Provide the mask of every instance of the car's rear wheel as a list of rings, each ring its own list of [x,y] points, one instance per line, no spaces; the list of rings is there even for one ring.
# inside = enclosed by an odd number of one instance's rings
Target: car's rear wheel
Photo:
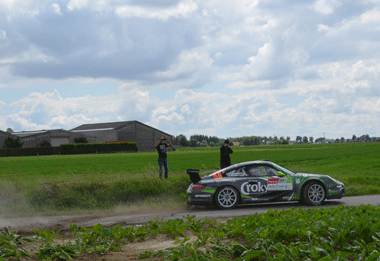
[[[225,186],[218,190],[216,194],[216,203],[219,208],[224,209],[233,209],[239,202],[239,195],[238,191],[234,188],[230,186]]]
[[[324,187],[318,182],[309,182],[303,190],[302,197],[302,201],[307,204],[310,205],[318,205],[322,203],[325,199],[326,193]]]

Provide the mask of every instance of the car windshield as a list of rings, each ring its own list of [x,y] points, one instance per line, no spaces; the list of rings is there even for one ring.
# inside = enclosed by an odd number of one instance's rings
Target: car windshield
[[[277,164],[273,163],[276,167],[282,170],[283,172],[294,175],[295,173]]]

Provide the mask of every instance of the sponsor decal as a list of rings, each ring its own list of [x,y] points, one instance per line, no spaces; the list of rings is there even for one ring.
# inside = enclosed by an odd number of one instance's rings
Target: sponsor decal
[[[244,195],[248,195],[253,193],[256,194],[265,193],[267,190],[267,185],[263,184],[259,181],[258,183],[253,184],[249,184],[249,182],[246,182],[241,185],[241,193]]]
[[[252,198],[251,201],[257,201],[259,199],[257,198]]]
[[[219,171],[218,173],[213,175],[214,179],[218,179],[222,178],[222,175]]]
[[[288,183],[288,180],[285,178],[271,178],[273,179],[268,179],[268,186],[267,190],[269,191],[282,190],[291,190],[293,189],[293,185],[292,183]]]
[[[300,184],[300,179],[296,179],[296,184]]]
[[[207,198],[211,196],[210,194],[201,194],[199,195],[195,195],[196,198],[200,198],[199,197],[203,198]]]
[[[271,184],[277,184],[279,180],[279,178],[270,178],[272,179],[268,179],[268,185]]]
[[[214,180],[202,180],[198,183],[210,183],[214,182]]]

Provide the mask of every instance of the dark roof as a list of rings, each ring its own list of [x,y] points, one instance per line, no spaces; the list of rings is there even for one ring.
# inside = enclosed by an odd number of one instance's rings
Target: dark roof
[[[84,124],[79,126],[75,128],[70,130],[70,131],[87,130],[92,130],[111,129],[116,129],[130,124],[134,122],[135,121],[125,121],[121,122],[114,122],[102,123],[88,124]]]
[[[138,123],[151,129],[164,133],[165,135],[172,136],[172,135],[147,125],[135,120],[135,121],[112,122],[105,123],[85,124],[79,126],[75,128],[70,130],[71,131],[92,131],[90,130],[97,131],[102,131],[111,130],[115,129],[116,131],[118,129],[134,123]]]
[[[62,129],[52,129],[50,130],[41,130],[29,131],[13,132],[12,134],[21,138],[23,137],[34,136],[36,135],[48,133],[60,131],[58,132],[69,132]]]

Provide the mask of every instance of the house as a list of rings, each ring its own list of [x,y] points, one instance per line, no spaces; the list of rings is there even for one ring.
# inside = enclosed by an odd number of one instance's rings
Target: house
[[[169,137],[170,140],[172,140],[173,136],[167,133],[144,124],[138,121],[125,121],[121,122],[98,123],[92,124],[84,124],[70,130],[70,132],[84,135],[89,136],[94,138],[97,143],[109,142],[124,141],[135,142],[141,151],[153,150],[156,142],[159,136]]]

